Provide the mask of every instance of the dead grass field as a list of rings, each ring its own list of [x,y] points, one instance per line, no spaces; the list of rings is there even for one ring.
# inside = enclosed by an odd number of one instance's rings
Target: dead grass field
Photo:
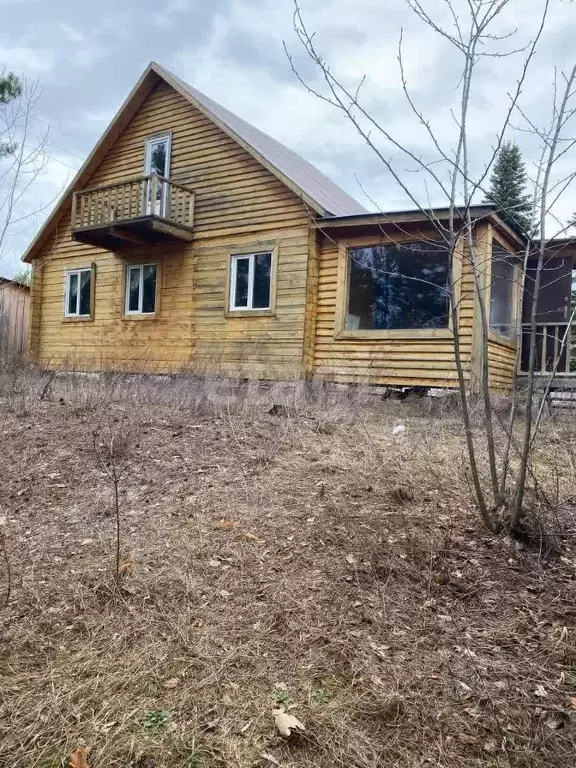
[[[0,765],[12,768],[61,768],[74,748],[88,746],[90,768],[200,768],[269,766],[335,768],[505,766],[570,766],[574,761],[576,738],[576,593],[575,510],[568,501],[575,491],[576,424],[573,414],[546,423],[544,443],[536,461],[547,478],[542,490],[558,505],[550,525],[563,548],[561,555],[545,558],[533,548],[516,552],[481,529],[471,504],[458,414],[428,404],[387,402],[319,391],[307,398],[284,392],[255,397],[241,388],[209,404],[203,383],[158,381],[147,390],[110,381],[5,380],[0,415],[1,484],[0,505],[12,575],[12,598],[2,607],[7,572],[0,558]],[[95,455],[92,432],[102,441],[110,428],[120,435],[122,550],[126,571],[119,594],[114,588],[114,523],[111,486]],[[272,709],[280,703],[305,724],[307,732],[286,740],[275,733]],[[280,416],[267,413],[271,403],[281,401]],[[408,427],[403,435],[391,435],[398,422]]]

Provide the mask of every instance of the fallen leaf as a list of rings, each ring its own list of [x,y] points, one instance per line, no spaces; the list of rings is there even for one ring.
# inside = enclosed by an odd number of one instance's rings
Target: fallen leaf
[[[87,760],[88,748],[76,748],[70,755],[70,768],[90,768]]]
[[[280,762],[273,756],[266,752],[262,752],[260,756],[273,764],[277,766],[280,766]]]
[[[345,559],[347,563],[352,565],[356,563],[356,559],[354,555],[352,554],[348,554]]]
[[[275,721],[275,725],[280,735],[286,737],[290,737],[292,730],[296,730],[305,731],[305,726],[294,716],[287,713],[281,709],[273,710],[273,714]]]
[[[220,561],[214,558],[211,558],[208,563],[210,567],[211,567],[215,568],[220,567],[221,564]]]
[[[538,684],[534,692],[534,695],[538,697],[542,697],[543,698],[548,696],[548,692],[542,684]]]
[[[374,653],[382,660],[389,661],[389,654],[386,652],[390,650],[390,646],[386,645],[379,645],[373,641],[370,641],[368,644]]]
[[[86,546],[91,544],[94,540],[91,538],[85,538],[87,539],[83,539],[80,543],[80,546]]]
[[[231,520],[226,519],[222,519],[215,524],[215,528],[224,530],[232,528],[235,526],[235,522]]]
[[[7,517],[5,516],[0,516],[0,527],[3,527],[7,525]]]
[[[576,709],[576,696],[572,697],[571,697],[569,701],[570,705],[571,708]]]
[[[134,568],[134,560],[131,554],[125,560],[121,562],[118,573],[119,576],[123,576],[132,575]]]
[[[261,540],[259,537],[254,534],[249,532],[245,532],[245,536],[246,540],[251,541],[260,542]]]
[[[172,689],[176,688],[179,684],[180,681],[178,677],[174,677],[167,680],[163,683],[163,687],[166,689]]]

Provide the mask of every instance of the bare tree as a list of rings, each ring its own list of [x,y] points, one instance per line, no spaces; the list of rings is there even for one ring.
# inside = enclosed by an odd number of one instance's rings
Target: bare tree
[[[39,82],[18,78],[12,74],[0,73],[0,81],[13,83],[6,93],[0,93],[0,263],[5,256],[9,238],[33,221],[36,216],[48,208],[54,200],[37,204],[30,193],[49,163],[48,144],[48,127],[39,135],[34,128],[35,115],[41,95]]]
[[[115,567],[114,571],[115,585],[119,587],[121,578],[126,569],[122,564],[121,543],[122,538],[121,531],[121,514],[119,488],[121,479],[127,467],[122,458],[125,453],[129,438],[123,420],[115,426],[110,422],[105,429],[94,429],[92,433],[94,452],[102,470],[110,481],[113,494],[113,505],[115,524]]]
[[[4,600],[4,607],[8,606],[10,602],[12,583],[12,578],[10,561],[8,553],[8,548],[4,528],[6,525],[8,519],[4,516],[0,516],[0,548],[3,557],[6,574],[6,588]]]
[[[407,8],[459,57],[458,77],[459,107],[454,115],[455,133],[452,142],[443,142],[412,96],[405,72],[402,34],[398,48],[399,81],[409,113],[428,138],[429,150],[425,156],[411,148],[410,144],[383,125],[366,105],[362,94],[366,76],[352,86],[339,76],[320,53],[315,35],[306,25],[298,0],[294,0],[294,30],[300,45],[314,65],[320,84],[312,84],[301,73],[285,43],[285,49],[296,77],[309,92],[336,109],[349,121],[414,207],[418,209],[448,249],[450,264],[451,317],[454,340],[454,352],[469,462],[476,501],[482,520],[491,531],[514,531],[523,515],[526,483],[531,473],[531,454],[540,424],[541,409],[535,419],[532,404],[535,389],[536,323],[541,271],[546,252],[547,227],[558,199],[568,189],[576,174],[557,179],[554,173],[559,160],[575,145],[569,131],[576,109],[574,87],[576,68],[563,75],[555,88],[547,126],[538,127],[523,110],[521,97],[547,20],[550,0],[542,0],[539,23],[533,38],[515,46],[514,33],[501,33],[501,20],[511,0],[444,0],[440,5],[418,0],[405,0]],[[479,254],[471,208],[478,195],[487,195],[486,187],[492,167],[515,122],[519,121],[540,143],[540,154],[530,178],[532,205],[529,230],[521,233],[526,246],[517,256],[522,265],[520,281],[523,289],[530,256],[539,253],[530,322],[530,358],[527,381],[527,406],[520,431],[521,441],[516,440],[518,379],[515,375],[512,391],[512,416],[505,426],[494,415],[489,363],[490,320],[485,301],[486,265]],[[514,55],[522,57],[515,83],[504,86],[508,101],[503,119],[494,134],[488,157],[475,158],[470,137],[470,113],[474,103],[479,64],[486,59],[503,59]],[[470,407],[470,385],[461,348],[459,303],[456,299],[458,278],[457,260],[463,259],[473,280],[475,304],[480,323],[481,373],[477,385],[483,406],[483,431],[479,437],[473,428]],[[439,220],[429,202],[430,189],[448,211],[447,222]],[[424,183],[427,200],[424,204],[413,180],[414,175],[403,168],[407,161]],[[479,468],[478,451],[486,451],[489,479],[486,483]],[[569,337],[567,333],[559,346],[550,385]],[[504,434],[504,449],[499,445],[496,431],[500,427]],[[517,330],[519,356],[521,347],[521,310]],[[540,242],[533,240],[539,227]]]

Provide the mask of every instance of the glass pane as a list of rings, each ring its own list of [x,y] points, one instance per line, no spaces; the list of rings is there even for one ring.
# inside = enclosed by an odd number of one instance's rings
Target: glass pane
[[[143,292],[142,313],[155,313],[156,281],[156,265],[148,265],[143,267]]]
[[[139,294],[140,272],[140,267],[129,268],[128,278],[129,277],[128,283],[129,287],[128,308],[128,312],[138,312],[139,308]]]
[[[237,308],[248,306],[248,292],[249,270],[249,258],[236,258],[234,262],[236,273],[236,280],[233,306]]]
[[[254,261],[253,303],[253,308],[269,308],[270,304],[271,265],[271,253],[255,254]]]
[[[78,273],[73,273],[68,275],[68,299],[67,314],[72,315],[77,313],[78,284]]]
[[[150,173],[155,173],[163,176],[167,176],[167,141],[165,139],[151,144]]]
[[[490,306],[490,327],[509,337],[513,336],[515,332],[514,323],[514,316],[515,276],[514,263],[507,251],[495,246],[492,251]]]
[[[449,274],[448,251],[444,245],[433,243],[409,243],[403,244],[349,249],[349,293],[346,329],[398,329],[443,328],[448,327],[449,303]]]
[[[83,270],[80,274],[80,298],[79,315],[90,315],[91,283],[91,270]]]

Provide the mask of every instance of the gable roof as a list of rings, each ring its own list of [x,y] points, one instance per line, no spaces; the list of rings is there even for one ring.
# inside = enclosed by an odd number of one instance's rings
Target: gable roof
[[[53,211],[23,256],[23,261],[30,261],[35,251],[52,232],[70,200],[73,191],[82,188],[101,162],[109,148],[127,125],[154,87],[162,80],[167,83],[250,154],[296,194],[319,216],[340,216],[366,213],[366,209],[312,165],[290,149],[237,116],[156,63],[152,61],[144,72],[61,198]]]
[[[228,128],[228,133],[233,133],[232,137],[245,143],[274,169],[284,177],[290,180],[295,187],[303,192],[321,208],[330,215],[348,215],[365,213],[366,209],[315,167],[295,152],[220,105],[176,76],[166,70],[159,68],[180,84],[195,102],[203,107],[202,111],[209,117],[214,118]]]

